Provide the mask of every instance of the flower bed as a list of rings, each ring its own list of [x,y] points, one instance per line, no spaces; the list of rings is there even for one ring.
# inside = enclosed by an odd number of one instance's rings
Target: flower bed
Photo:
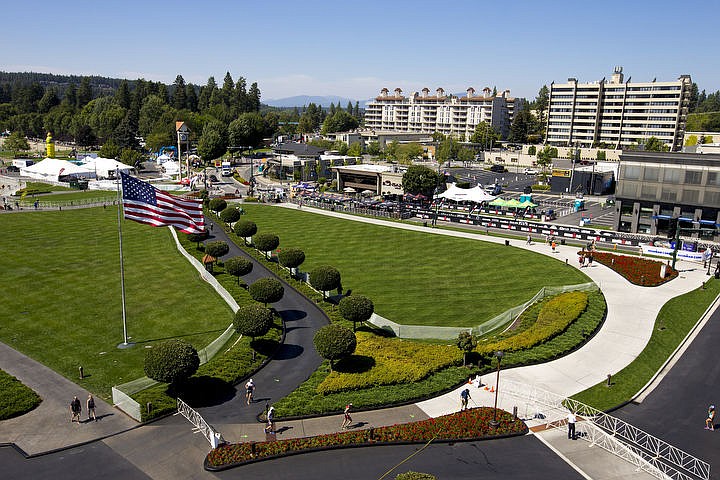
[[[213,471],[217,471],[249,463],[305,452],[329,449],[363,446],[410,443],[424,443],[430,441],[466,441],[525,434],[528,427],[520,420],[514,420],[510,413],[498,409],[497,415],[499,424],[495,429],[489,425],[495,413],[492,407],[480,407],[422,421],[376,428],[269,442],[255,442],[224,445],[212,450],[205,459],[205,469]]]
[[[657,286],[667,282],[678,276],[678,271],[666,264],[666,278],[661,278],[660,273],[663,262],[633,256],[617,255],[606,252],[593,252],[592,256],[594,260],[612,269],[634,284],[642,286]],[[587,257],[587,252],[580,252],[579,255],[584,253]]]

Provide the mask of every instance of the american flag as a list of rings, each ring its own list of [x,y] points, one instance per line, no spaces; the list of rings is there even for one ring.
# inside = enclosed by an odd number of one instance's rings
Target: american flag
[[[148,183],[136,179],[124,173],[120,172],[122,184],[124,218],[155,226],[174,226],[184,233],[202,233],[205,228],[201,200],[187,199],[169,194],[157,189]]]

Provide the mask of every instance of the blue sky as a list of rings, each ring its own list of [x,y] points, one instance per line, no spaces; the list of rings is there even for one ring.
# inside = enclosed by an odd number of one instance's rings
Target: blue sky
[[[64,0],[30,2],[8,2],[1,8],[0,70],[99,75],[132,79],[141,78],[172,83],[178,73],[188,82],[204,85],[210,75],[221,83],[226,71],[259,84],[263,100],[298,95],[337,95],[358,99],[374,97],[382,87],[402,89],[405,93],[441,87],[450,92],[463,92],[467,87],[509,89],[512,95],[534,98],[541,85],[574,77],[583,82],[609,77],[615,64],[623,66],[625,74],[637,81],[670,81],[682,74],[690,74],[701,90],[720,90],[720,64],[713,59],[720,45],[716,31],[720,1],[618,0],[588,1],[415,1],[275,0],[257,1],[207,0],[198,2],[153,0],[112,2]]]

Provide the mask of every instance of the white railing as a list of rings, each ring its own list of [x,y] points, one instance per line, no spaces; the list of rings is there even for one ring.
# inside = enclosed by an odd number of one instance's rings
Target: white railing
[[[213,427],[208,424],[198,412],[193,409],[179,398],[177,398],[177,407],[178,413],[185,417],[194,426],[194,430],[202,433],[209,442],[212,448],[215,448],[219,445],[225,443],[224,439],[220,433],[215,431]]]
[[[577,427],[583,428],[585,435],[578,436],[628,461],[658,478],[670,478],[680,480],[709,480],[711,465],[626,422],[576,400],[564,397],[542,389],[510,380],[504,380],[502,384],[502,392],[525,401],[538,412],[542,411],[548,428],[555,428],[566,425],[565,418],[569,410],[574,411],[579,418],[586,420],[578,423]]]

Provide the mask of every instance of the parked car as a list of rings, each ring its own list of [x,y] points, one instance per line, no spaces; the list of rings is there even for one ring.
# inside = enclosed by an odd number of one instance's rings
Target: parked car
[[[523,193],[526,194],[531,194],[532,192],[532,186],[528,185],[525,188],[524,186]]]
[[[497,164],[495,164],[490,167],[490,171],[498,173],[503,173],[507,171],[507,170],[503,165]]]
[[[533,168],[527,168],[524,170],[524,174],[527,175],[536,175],[539,173],[538,170],[537,170]]]

